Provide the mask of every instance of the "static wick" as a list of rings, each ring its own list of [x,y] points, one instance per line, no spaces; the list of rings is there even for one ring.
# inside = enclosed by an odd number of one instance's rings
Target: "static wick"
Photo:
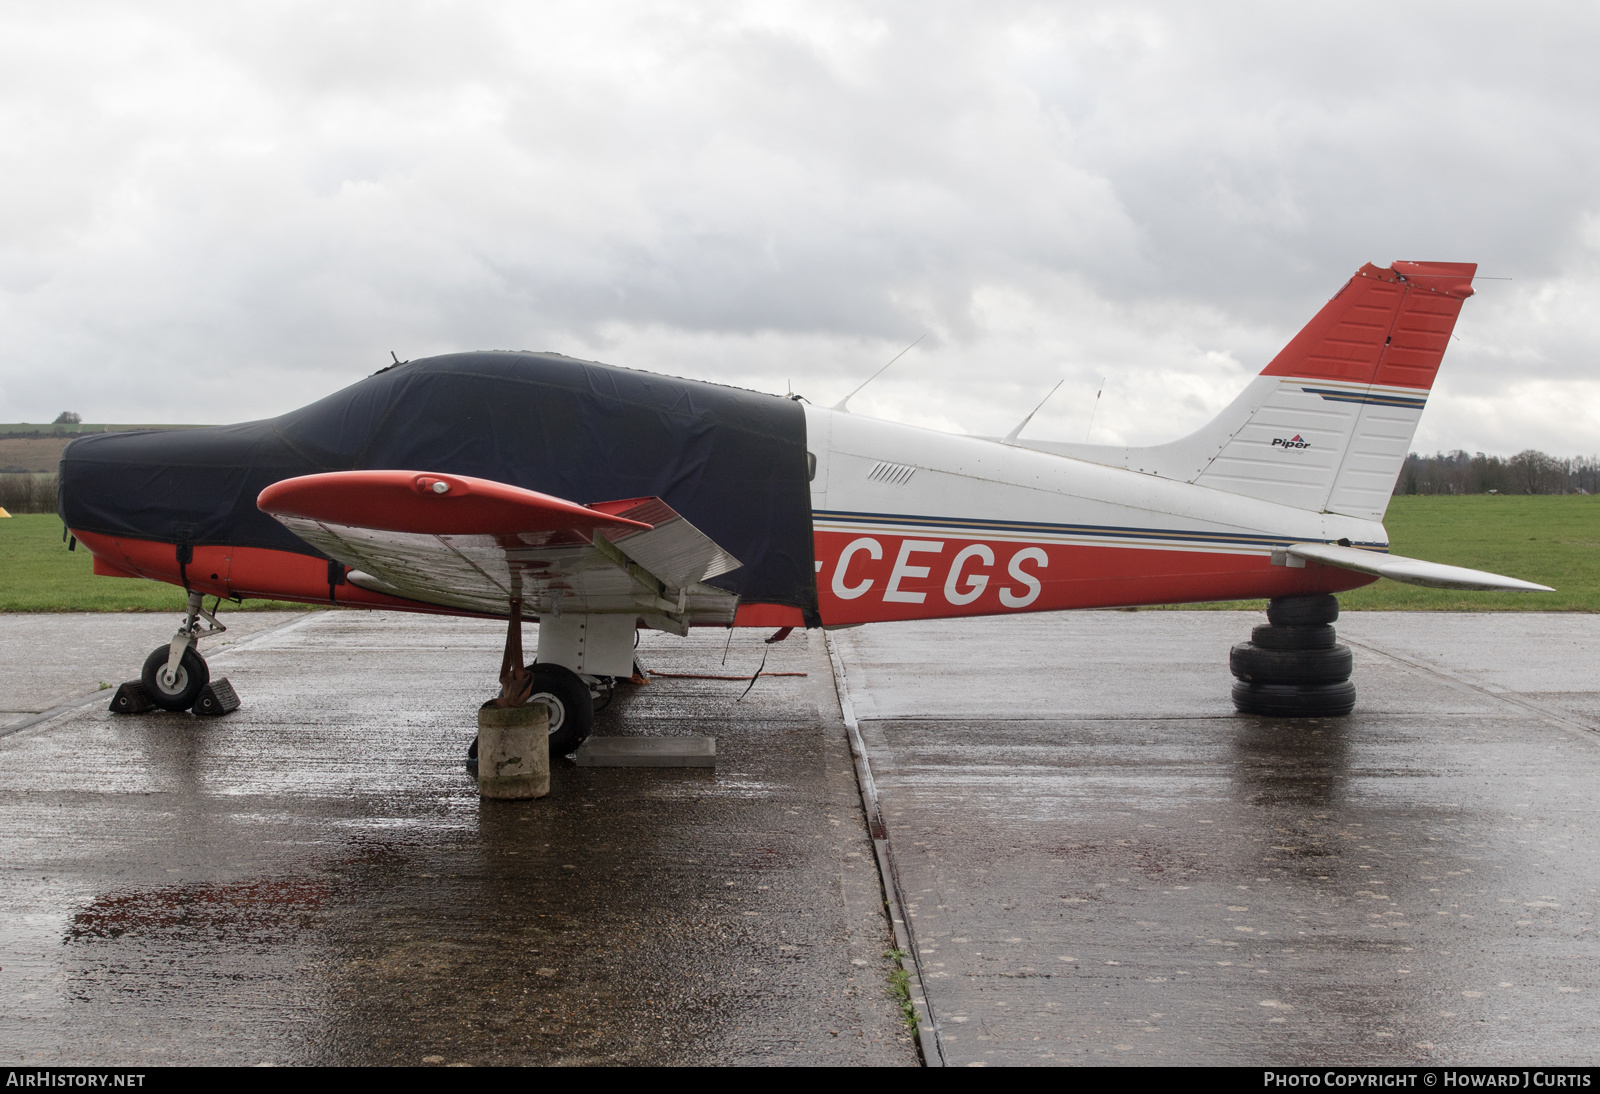
[[[831,408],[836,411],[842,411],[847,412],[847,403],[852,398],[919,343],[927,336],[925,332],[878,370],[865,381]]]

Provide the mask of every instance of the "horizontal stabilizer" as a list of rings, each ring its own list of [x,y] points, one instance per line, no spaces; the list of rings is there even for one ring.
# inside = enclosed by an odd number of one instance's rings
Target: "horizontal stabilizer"
[[[1291,556],[1410,584],[1449,589],[1517,591],[1555,591],[1546,586],[1486,572],[1353,548],[1327,544],[1300,543],[1289,546],[1285,552]]]

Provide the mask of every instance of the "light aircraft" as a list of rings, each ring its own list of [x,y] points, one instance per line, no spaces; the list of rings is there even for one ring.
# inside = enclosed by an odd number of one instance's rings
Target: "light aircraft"
[[[255,598],[508,619],[498,704],[546,703],[555,755],[569,752],[590,732],[593,696],[634,672],[639,627],[686,635],[690,626],[837,627],[886,621],[1271,597],[1281,623],[1324,624],[1318,598],[1386,578],[1440,587],[1536,590],[1544,585],[1390,555],[1382,518],[1462,304],[1473,292],[1474,263],[1398,262],[1363,266],[1225,410],[1200,430],[1163,446],[1128,447],[953,435],[775,396],[540,353],[478,351],[401,363],[279,418],[205,429],[84,436],[68,445],[61,464],[59,511],[70,534],[93,553],[95,573],[178,583],[189,593],[184,624],[148,658],[141,680],[149,700],[169,710],[190,707],[209,674],[196,642],[218,627],[203,598]],[[524,665],[520,621],[538,619],[537,656]],[[1301,713],[1345,712],[1313,703]]]

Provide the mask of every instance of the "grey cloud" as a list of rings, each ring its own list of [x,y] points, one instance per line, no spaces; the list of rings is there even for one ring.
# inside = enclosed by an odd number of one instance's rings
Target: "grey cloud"
[[[842,389],[923,330],[933,331],[908,379],[884,378],[876,409],[986,430],[1062,374],[1088,386],[1107,370],[1128,395],[1104,428],[1125,437],[1190,428],[1279,347],[1364,260],[1470,259],[1518,281],[1471,302],[1445,369],[1476,399],[1511,375],[1589,381],[1600,318],[1580,304],[1595,288],[1596,149],[1584,135],[1600,94],[1589,58],[1600,19],[1577,7],[1513,11],[1483,4],[1351,5],[1314,10],[1254,5],[663,5],[363,4],[236,9],[175,2],[138,8],[10,8],[0,25],[0,418],[41,418],[70,403],[93,417],[218,419],[278,412],[370,371],[387,357],[493,345],[627,355],[615,362],[781,388]],[[1442,397],[1425,422],[1482,434],[1483,415],[1455,417]],[[1552,412],[1561,443],[1583,445],[1590,418]],[[1074,395],[1039,428],[1078,422]]]

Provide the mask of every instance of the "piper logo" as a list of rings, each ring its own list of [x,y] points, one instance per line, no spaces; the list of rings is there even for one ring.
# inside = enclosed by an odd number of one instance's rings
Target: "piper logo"
[[[1293,437],[1288,439],[1280,438],[1274,438],[1270,445],[1274,447],[1279,447],[1286,450],[1291,449],[1303,449],[1311,447],[1308,442],[1304,441],[1298,434]]]

